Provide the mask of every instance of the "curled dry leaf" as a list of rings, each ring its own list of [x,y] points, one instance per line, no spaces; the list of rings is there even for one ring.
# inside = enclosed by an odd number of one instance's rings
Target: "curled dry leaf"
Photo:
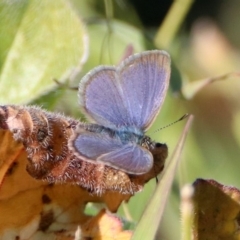
[[[78,225],[90,218],[85,215],[82,210],[85,205],[85,201],[99,201],[99,199],[89,194],[85,191],[77,186],[71,185],[57,185],[42,181],[38,181],[33,178],[26,172],[27,156],[25,151],[21,143],[13,141],[12,134],[8,131],[0,130],[1,143],[0,150],[1,154],[0,171],[0,180],[1,184],[0,191],[0,239],[6,240],[17,239],[44,239],[48,237],[48,239],[65,239],[66,236],[74,236],[75,229],[77,229]]]
[[[102,164],[96,164],[84,161],[75,156],[68,148],[68,140],[74,132],[79,121],[61,115],[48,112],[36,107],[0,106],[0,113],[1,142],[0,149],[1,156],[0,163],[0,213],[0,239],[35,239],[40,236],[47,236],[51,239],[67,239],[66,236],[74,236],[77,229],[90,218],[83,213],[86,202],[104,202],[110,211],[115,212],[123,200],[127,200],[135,193],[143,188],[144,184],[162,171],[167,153],[167,145],[160,145],[152,151],[154,158],[154,166],[149,172],[143,175],[130,175]]]
[[[209,180],[197,179],[193,185],[194,189],[194,194],[193,198],[194,202],[194,225],[193,232],[195,240],[212,239],[240,239],[239,223],[240,221],[240,190],[234,187],[225,186],[213,180]]]

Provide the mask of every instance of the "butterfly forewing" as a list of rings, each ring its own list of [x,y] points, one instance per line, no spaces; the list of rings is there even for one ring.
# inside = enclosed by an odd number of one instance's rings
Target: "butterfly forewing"
[[[111,127],[116,129],[121,126],[139,128],[137,129],[145,130],[151,124],[159,110],[164,100],[169,83],[170,69],[170,58],[166,52],[157,50],[155,51],[150,51],[133,55],[127,59],[117,68],[98,67],[85,76],[80,84],[79,93],[80,105],[88,116],[96,121],[97,123],[106,127]]]
[[[169,56],[166,52],[162,51],[151,51],[149,52],[145,52],[131,56],[124,62],[121,65],[118,69],[118,75],[120,79],[122,89],[124,96],[125,105],[127,105],[129,115],[128,116],[128,124],[144,130],[148,128],[158,113],[165,98],[169,83],[170,71],[170,60]]]
[[[79,102],[82,109],[90,119],[92,119],[99,124],[106,127],[115,127],[119,125],[124,125],[125,118],[128,114],[124,101],[123,96],[119,83],[116,79],[116,73],[115,68],[111,67],[97,67],[84,77],[81,82],[79,86]]]

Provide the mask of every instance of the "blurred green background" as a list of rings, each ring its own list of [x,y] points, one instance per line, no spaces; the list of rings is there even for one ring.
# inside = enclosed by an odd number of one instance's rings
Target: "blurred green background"
[[[84,0],[31,1],[23,0],[16,1],[2,0],[0,4],[0,104],[37,104],[49,110],[62,112],[70,116],[85,120],[78,107],[77,91],[69,88],[76,87],[84,74],[94,67],[100,64],[118,64],[126,53],[126,49],[138,52],[150,49],[163,49],[169,52],[172,58],[172,68],[171,87],[168,92],[167,98],[157,119],[149,131],[149,135],[156,141],[168,143],[170,156],[183,129],[184,121],[155,133],[154,131],[174,121],[186,113],[192,113],[195,117],[194,122],[187,140],[165,212],[156,239],[162,239],[173,240],[180,239],[180,207],[179,192],[184,184],[193,182],[197,178],[212,178],[223,184],[230,185],[240,188],[240,179],[239,175],[240,163],[240,34],[239,22],[240,18],[240,1],[236,0],[228,1],[219,0],[211,1],[168,1],[120,0],[116,1]],[[125,215],[125,210],[120,209],[118,213],[127,219],[131,218],[136,224],[157,184],[153,179],[143,191],[132,198],[127,206],[130,217]],[[57,79],[60,84],[56,83],[53,79]]]

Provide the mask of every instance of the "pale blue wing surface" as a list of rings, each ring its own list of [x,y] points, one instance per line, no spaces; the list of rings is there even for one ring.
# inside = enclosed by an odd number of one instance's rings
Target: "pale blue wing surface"
[[[93,132],[81,131],[70,141],[70,147],[74,152],[78,156],[82,159],[88,161],[94,161],[101,162],[114,168],[122,170],[129,173],[136,174],[141,174],[146,172],[152,168],[153,162],[153,158],[150,152],[134,143],[123,144],[119,138],[111,138],[108,134],[104,133],[97,133]]]
[[[111,138],[108,134],[104,133],[98,133],[81,130],[81,131],[76,134],[74,138],[70,140],[70,146],[78,156],[86,158],[85,160],[96,160],[100,155],[108,153],[115,150],[120,149],[123,145],[119,139],[115,138]]]
[[[108,127],[116,128],[124,126],[138,128],[144,130],[148,128],[156,116],[164,100],[169,83],[170,71],[170,60],[169,56],[166,52],[155,50],[133,55],[122,62],[120,66],[116,68],[112,67],[99,67],[93,70],[82,79],[79,88],[79,101],[81,106],[85,113],[99,124]]]
[[[85,76],[81,81],[79,87],[79,102],[82,109],[87,115],[91,119],[101,125],[114,128],[120,125],[124,125],[126,116],[128,116],[128,111],[124,103],[123,94],[120,85],[119,81],[117,81],[115,68],[111,67],[105,67],[101,66],[94,69]]]
[[[129,144],[122,146],[122,148],[116,150],[106,154],[102,155],[98,158],[97,157],[97,161],[102,162],[105,164],[132,174],[138,175],[139,174],[143,174],[147,172],[152,168],[153,164],[153,157],[151,153],[147,150],[143,148],[136,144],[133,144],[129,143]]]
[[[124,62],[119,66],[118,71],[118,75],[121,80],[121,85],[124,96],[125,104],[127,107],[129,113],[129,117],[132,125],[136,126],[145,131],[151,124],[157,115],[161,107],[166,95],[169,84],[170,72],[170,57],[166,52],[162,51],[155,50],[155,51],[144,52],[140,54],[131,56]]]

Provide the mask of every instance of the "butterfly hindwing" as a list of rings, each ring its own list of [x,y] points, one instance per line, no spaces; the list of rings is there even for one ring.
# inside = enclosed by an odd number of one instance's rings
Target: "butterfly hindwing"
[[[118,137],[112,137],[105,133],[90,132],[79,129],[76,133],[73,139],[70,143],[71,149],[82,159],[89,161],[103,162],[105,164],[121,170],[127,171],[128,173],[139,174],[146,172],[151,169],[153,163],[152,154],[147,150],[143,148],[135,143],[130,142],[126,144],[122,143]]]
[[[101,155],[97,160],[98,161],[102,162],[108,165],[116,168],[116,167],[121,170],[126,171],[129,173],[137,175],[138,174],[142,174],[147,172],[152,168],[153,162],[153,158],[151,153],[147,150],[136,144],[133,144],[129,143],[114,151],[106,154]]]
[[[111,138],[108,134],[104,133],[92,132],[87,131],[80,127],[75,133],[74,137],[73,138],[71,142],[70,140],[70,146],[76,153],[78,155],[85,158],[93,161],[97,159],[100,155],[108,153],[117,149],[121,148],[123,144],[122,144],[120,140],[116,138]]]

